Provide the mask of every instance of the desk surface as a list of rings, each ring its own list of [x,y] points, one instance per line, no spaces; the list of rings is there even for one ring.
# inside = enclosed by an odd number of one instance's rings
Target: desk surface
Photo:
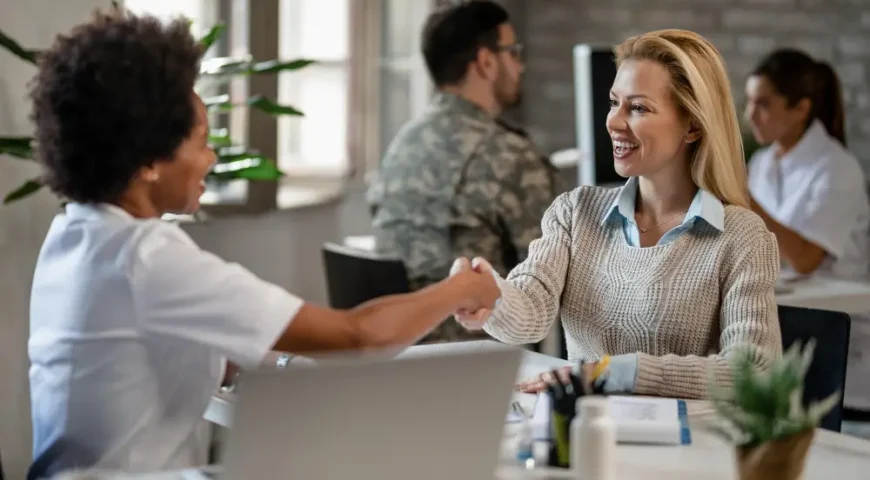
[[[707,402],[693,400],[688,406],[690,420],[693,430],[693,444],[686,446],[637,446],[621,445],[617,447],[617,479],[673,480],[690,479],[733,480],[736,476],[733,449],[699,427],[710,418],[712,410]],[[837,480],[866,479],[870,470],[870,441],[818,429],[809,453],[804,480]],[[102,473],[83,477],[68,477],[95,480],[210,480],[220,467],[214,467],[140,475]],[[498,480],[574,478],[569,471],[550,469],[531,471],[511,466],[501,466],[494,476]],[[482,341],[453,344],[428,345],[410,348],[401,355],[408,356],[433,353],[492,348],[495,342]],[[519,377],[523,377],[566,364],[564,360],[527,351]],[[224,416],[232,410],[231,399],[216,398],[215,402]]]
[[[617,449],[618,479],[644,478],[650,480],[665,479],[735,479],[736,475],[732,449],[716,437],[701,428],[712,414],[712,409],[707,402],[693,401],[688,404],[690,420],[693,427],[693,444],[688,446],[638,446],[620,445]],[[865,478],[870,470],[870,441],[818,429],[808,460],[804,479],[832,479],[841,480]],[[404,357],[443,352],[453,352],[492,348],[497,346],[496,342],[486,341],[427,345],[410,348],[399,356]],[[524,378],[570,363],[561,359],[529,351],[524,354],[523,364],[517,378]],[[499,468],[496,478],[505,480],[535,478],[571,478],[568,472],[549,469],[533,472],[509,466]],[[232,399],[216,397],[205,416],[209,420],[228,426],[232,408]],[[167,480],[171,478],[205,478],[193,476],[176,476],[172,477],[154,477],[153,480]]]
[[[776,295],[777,303],[781,305],[840,311],[850,314],[865,314],[870,312],[870,284],[837,279],[817,277],[811,277],[795,280],[781,282],[782,287],[789,290]]]

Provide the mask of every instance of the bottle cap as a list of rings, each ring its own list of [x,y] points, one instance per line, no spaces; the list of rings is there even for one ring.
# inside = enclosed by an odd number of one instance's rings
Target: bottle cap
[[[533,443],[532,448],[533,458],[536,465],[546,466],[549,462],[550,450],[550,443],[547,441],[541,440],[537,440]]]
[[[582,415],[590,417],[597,417],[607,415],[608,411],[608,403],[606,397],[600,396],[584,396],[577,399],[576,409],[578,413],[582,413]]]

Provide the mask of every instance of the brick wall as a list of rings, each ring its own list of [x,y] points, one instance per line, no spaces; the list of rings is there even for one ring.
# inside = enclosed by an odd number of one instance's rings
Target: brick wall
[[[738,104],[742,104],[745,77],[761,57],[775,47],[788,46],[802,48],[812,55],[832,62],[843,83],[847,113],[847,138],[850,148],[870,172],[870,4],[870,0],[503,0],[526,47],[526,69],[524,103],[514,117],[519,117],[541,147],[548,152],[575,145],[572,47],[578,43],[616,43],[631,35],[661,28],[684,28],[698,32],[713,42],[725,57]]]

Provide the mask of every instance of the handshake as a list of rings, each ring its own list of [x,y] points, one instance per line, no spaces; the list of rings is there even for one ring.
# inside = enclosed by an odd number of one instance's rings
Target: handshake
[[[456,320],[465,328],[469,330],[480,330],[490,315],[501,294],[491,265],[485,259],[478,257],[470,261],[465,256],[456,259],[451,268],[449,282],[456,284],[458,290],[463,297],[460,305],[454,313]]]

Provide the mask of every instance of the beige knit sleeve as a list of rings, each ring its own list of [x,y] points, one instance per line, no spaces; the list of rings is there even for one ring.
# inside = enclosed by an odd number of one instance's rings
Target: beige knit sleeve
[[[538,342],[546,336],[557,317],[571,253],[571,221],[579,190],[559,195],[545,213],[542,222],[542,237],[530,243],[528,257],[510,272],[506,279],[496,278],[502,294],[497,306],[484,326],[484,330],[496,339],[508,344],[520,344]]]
[[[748,224],[735,224],[734,228],[742,228],[745,232],[736,239],[733,255],[722,255],[731,264],[723,267],[726,274],[723,279],[720,319],[719,353],[707,357],[668,355],[660,356],[638,353],[638,368],[635,393],[661,396],[687,398],[706,398],[708,384],[713,378],[719,386],[730,386],[733,381],[730,371],[729,358],[742,349],[748,349],[754,357],[755,363],[761,367],[766,367],[782,354],[781,337],[775,297],[775,285],[779,270],[779,252],[774,235],[753,221]]]

